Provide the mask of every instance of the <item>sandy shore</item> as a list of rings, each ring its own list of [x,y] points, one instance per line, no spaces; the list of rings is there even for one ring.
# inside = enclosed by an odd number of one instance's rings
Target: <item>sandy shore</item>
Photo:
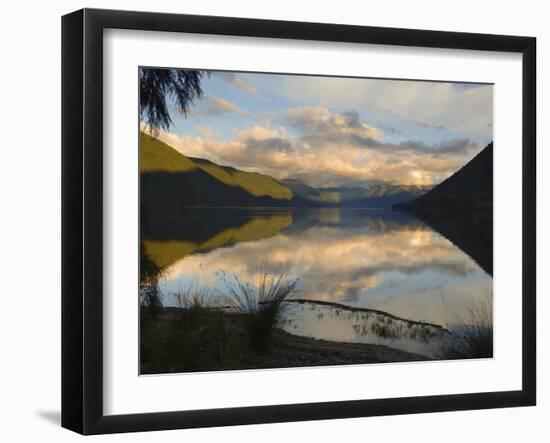
[[[257,363],[260,368],[279,367],[287,367],[354,364],[379,363],[430,360],[428,356],[406,352],[386,346],[358,343],[346,343],[330,341],[298,336],[276,329],[271,340],[270,348],[265,354],[260,356]]]
[[[183,310],[174,308],[162,308],[155,317],[142,322],[141,347],[141,374],[177,372],[189,372],[219,370],[234,370],[268,368],[280,368],[356,364],[381,363],[430,360],[427,356],[412,353],[381,345],[336,342],[294,335],[277,328],[273,329],[267,348],[260,352],[251,347],[244,323],[243,314],[225,314],[221,317],[216,317],[215,311],[204,310],[195,326],[189,325],[188,313]]]

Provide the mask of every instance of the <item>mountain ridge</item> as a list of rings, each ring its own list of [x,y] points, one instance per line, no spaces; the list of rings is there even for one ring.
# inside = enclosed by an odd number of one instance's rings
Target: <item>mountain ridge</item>
[[[493,184],[493,143],[491,142],[465,165],[445,180],[423,195],[413,200],[394,205],[395,209],[401,210],[447,212],[454,212],[473,209],[482,210],[492,210]]]
[[[230,166],[219,165],[207,159],[186,156],[167,144],[144,133],[140,135],[140,177],[142,200],[145,206],[152,207],[205,206],[230,206],[335,207],[376,208],[389,208],[393,204],[409,200],[425,193],[428,187],[383,184],[366,187],[339,187],[315,188],[295,179],[278,180],[267,175],[256,172],[246,172]]]
[[[424,195],[412,201],[394,205],[392,209],[409,212],[436,230],[469,255],[489,274],[493,275],[493,141],[459,170]]]
[[[356,207],[364,205],[375,208],[384,207],[390,207],[392,204],[406,201],[419,196],[431,189],[431,186],[381,184],[364,187],[351,186],[347,187],[327,187],[315,188],[305,184],[295,179],[285,179],[280,181],[289,187],[298,195],[308,200],[315,201],[322,205],[342,205],[350,207]]]

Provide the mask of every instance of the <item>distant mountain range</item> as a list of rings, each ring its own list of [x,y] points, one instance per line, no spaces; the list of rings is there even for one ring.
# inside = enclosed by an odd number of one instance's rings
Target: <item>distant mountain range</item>
[[[424,194],[431,187],[388,185],[390,184],[373,185],[366,188],[352,187],[330,188],[315,188],[293,179],[279,181],[267,175],[242,171],[232,167],[218,165],[208,160],[185,156],[165,143],[142,132],[141,137],[140,168],[141,172],[141,199],[145,206],[174,208],[182,206],[262,206],[285,207],[347,207],[388,208],[397,203],[408,201]]]
[[[390,207],[394,204],[410,200],[422,195],[431,189],[431,186],[414,186],[383,184],[379,185],[372,185],[366,188],[356,187],[337,187],[315,188],[304,184],[297,180],[291,179],[281,180],[281,183],[288,187],[297,195],[310,202],[325,206],[363,207],[378,208]]]

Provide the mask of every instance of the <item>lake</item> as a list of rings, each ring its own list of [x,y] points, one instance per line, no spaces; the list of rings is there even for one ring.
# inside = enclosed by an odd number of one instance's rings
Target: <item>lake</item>
[[[324,208],[320,209],[239,208],[189,208],[174,214],[158,214],[149,217],[144,230],[144,244],[147,251],[164,272],[160,285],[161,301],[164,306],[179,306],[177,293],[191,287],[207,286],[216,298],[223,299],[227,278],[236,275],[240,280],[255,283],[262,272],[281,272],[292,278],[299,278],[297,301],[286,303],[279,326],[292,334],[337,341],[384,344],[395,348],[432,356],[440,342],[455,328],[464,323],[470,308],[492,299],[492,278],[467,254],[438,232],[420,220],[406,213],[381,210]]]

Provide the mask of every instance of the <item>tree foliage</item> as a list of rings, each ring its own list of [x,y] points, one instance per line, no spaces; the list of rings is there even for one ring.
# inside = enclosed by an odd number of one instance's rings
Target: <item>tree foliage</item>
[[[156,136],[160,129],[168,130],[172,123],[169,108],[170,101],[177,107],[178,111],[187,116],[193,100],[200,97],[203,93],[201,86],[201,81],[205,75],[209,75],[208,71],[176,69],[140,68],[139,72],[140,88],[140,119],[151,133]]]

